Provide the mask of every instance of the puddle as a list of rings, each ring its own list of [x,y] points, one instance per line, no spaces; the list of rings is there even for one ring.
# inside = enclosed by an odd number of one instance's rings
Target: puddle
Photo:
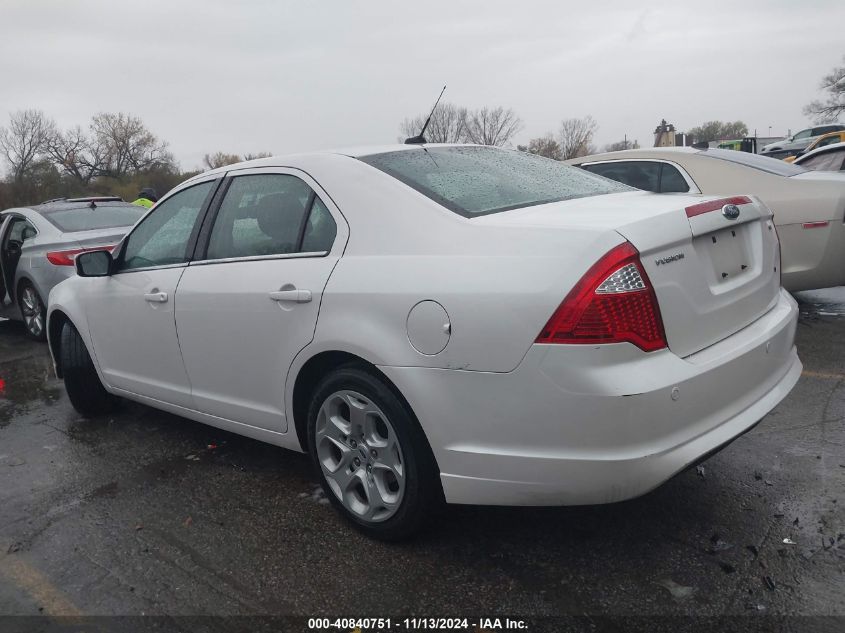
[[[831,288],[816,290],[798,292],[793,295],[798,302],[801,317],[845,317],[845,287]]]
[[[8,426],[16,413],[28,407],[29,404],[34,402],[49,406],[53,404],[61,397],[62,383],[55,377],[51,360],[48,353],[40,353],[30,357],[0,361],[0,409],[0,428]]]

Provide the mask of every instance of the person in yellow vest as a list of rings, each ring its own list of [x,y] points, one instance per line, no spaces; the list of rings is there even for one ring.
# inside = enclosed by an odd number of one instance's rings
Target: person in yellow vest
[[[142,206],[148,209],[152,207],[158,200],[157,192],[152,188],[148,187],[142,189],[138,194],[138,198],[131,203],[133,204]]]

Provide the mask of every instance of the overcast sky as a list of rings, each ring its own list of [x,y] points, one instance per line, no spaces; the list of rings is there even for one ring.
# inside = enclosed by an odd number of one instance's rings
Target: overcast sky
[[[761,135],[793,133],[808,123],[801,108],[818,95],[818,82],[845,55],[845,0],[641,1],[398,1],[174,0],[0,0],[0,125],[6,124],[10,112],[24,108],[42,108],[62,126],[87,123],[94,112],[123,111],[140,116],[151,130],[166,141],[184,169],[199,167],[203,154],[214,151],[287,153],[353,145],[395,142],[402,118],[429,110],[443,83],[448,85],[444,100],[471,107],[503,105],[515,109],[525,124],[515,143],[556,130],[561,119],[591,114],[598,122],[597,146],[627,137],[650,146],[654,128],[664,117],[681,131],[710,119],[742,120]]]

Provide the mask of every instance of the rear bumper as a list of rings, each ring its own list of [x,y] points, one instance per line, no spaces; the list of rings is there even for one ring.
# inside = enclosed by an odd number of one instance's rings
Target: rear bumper
[[[750,429],[788,394],[803,370],[793,344],[798,311],[795,301],[783,290],[775,307],[749,326],[713,346],[682,360],[667,350],[646,354],[628,344],[598,346],[534,345],[516,371],[502,374],[421,368],[381,367],[405,395],[421,422],[437,458],[446,499],[453,503],[504,505],[571,505],[615,502],[644,494],[686,467]]]

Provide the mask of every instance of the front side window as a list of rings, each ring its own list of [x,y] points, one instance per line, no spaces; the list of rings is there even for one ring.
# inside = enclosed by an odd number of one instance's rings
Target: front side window
[[[188,248],[191,234],[196,224],[198,216],[216,181],[209,181],[185,189],[161,202],[128,236],[118,270],[127,270],[146,267],[178,264],[187,262],[189,257]]]
[[[591,172],[645,191],[659,192],[659,177],[660,163],[649,161],[613,161],[613,162],[585,165],[584,168]]]
[[[812,129],[807,129],[799,132],[794,135],[793,140],[797,140],[809,138],[812,136]]]
[[[629,191],[627,187],[595,176],[583,170],[549,159],[525,153],[483,146],[459,146],[455,147],[423,147],[362,156],[359,160],[393,177],[446,208],[465,217],[472,217],[530,206],[596,195]]]
[[[218,212],[211,232],[206,259],[220,259],[267,256],[330,250],[337,230],[334,219],[312,189],[303,181],[295,176],[282,174],[261,174],[234,177]]]

